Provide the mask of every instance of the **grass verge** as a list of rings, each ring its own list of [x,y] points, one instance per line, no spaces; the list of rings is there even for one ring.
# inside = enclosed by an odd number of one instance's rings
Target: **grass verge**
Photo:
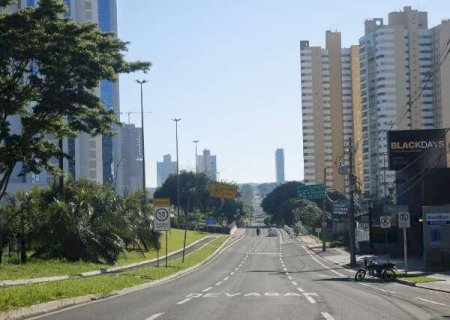
[[[401,280],[412,283],[424,283],[428,282],[441,281],[441,279],[434,278],[429,276],[419,275],[409,274],[411,275],[399,274],[398,277],[399,280]]]
[[[47,283],[10,287],[0,289],[0,311],[5,311],[13,309],[32,305],[59,299],[76,297],[91,294],[105,296],[115,291],[134,286],[147,282],[160,279],[197,264],[203,261],[217,250],[220,246],[228,237],[223,235],[201,249],[189,254],[185,258],[185,262],[181,264],[181,259],[170,261],[167,268],[163,266],[159,267],[147,267],[129,271],[113,275],[105,275],[89,278],[84,278]]]
[[[0,280],[7,280],[26,279],[42,277],[46,277],[64,275],[74,276],[84,272],[102,269],[110,267],[106,264],[102,264],[83,262],[70,262],[62,260],[52,260],[30,259],[27,264],[13,263],[3,262],[0,266]],[[153,250],[144,253],[134,250],[130,250],[125,254],[120,257],[116,265],[124,265],[156,258],[157,252]],[[184,230],[178,229],[172,229],[168,234],[168,253],[173,252],[183,248]],[[188,245],[207,236],[204,232],[188,231],[186,241]],[[162,247],[160,251],[160,256],[165,255],[165,233],[161,234],[161,243]],[[6,261],[6,255],[4,261]]]

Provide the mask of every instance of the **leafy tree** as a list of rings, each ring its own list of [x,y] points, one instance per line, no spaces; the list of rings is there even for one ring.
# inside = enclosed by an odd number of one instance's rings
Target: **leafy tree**
[[[304,185],[299,182],[291,181],[293,182],[288,182],[277,187],[264,198],[261,204],[262,207],[265,212],[270,215],[270,223],[279,224],[293,224],[292,207],[290,200],[297,198],[297,187]]]
[[[294,226],[297,222],[301,222],[303,225],[311,230],[320,224],[321,219],[322,215],[322,210],[318,207],[316,203],[311,201],[305,200],[293,200],[291,202],[293,217],[293,222]]]
[[[180,191],[180,209],[189,212],[193,212],[196,204],[196,180],[195,173],[190,171],[181,171],[179,175]],[[177,175],[170,175],[161,187],[156,190],[154,194],[154,198],[170,198],[172,204],[177,205]],[[199,209],[206,211],[207,203],[209,196],[209,191],[208,186],[210,182],[209,178],[204,174],[198,174],[198,183]]]
[[[205,174],[198,174],[199,209],[206,213],[215,217],[224,222],[230,222],[234,220],[238,208],[242,211],[242,204],[234,200],[226,199],[222,202],[222,199],[209,197],[209,185],[211,182]],[[179,176],[180,186],[180,210],[189,213],[194,212],[196,199],[195,184],[195,173],[188,171],[182,171]],[[176,175],[170,175],[161,187],[156,190],[154,194],[154,198],[170,198],[172,204],[177,205],[177,179]],[[190,214],[188,220],[192,223],[192,217]],[[176,222],[181,224],[183,217],[179,217],[181,220]]]
[[[43,169],[58,173],[58,171],[51,163],[51,158],[64,156],[63,151],[52,141],[46,138],[50,136],[60,139],[64,137],[74,137],[83,132],[93,135],[104,134],[112,134],[112,125],[119,123],[114,112],[104,108],[96,92],[100,80],[116,80],[118,73],[149,70],[150,64],[145,62],[128,63],[124,59],[123,53],[127,48],[127,43],[120,40],[112,33],[102,33],[95,24],[90,23],[80,24],[64,17],[65,7],[61,0],[40,0],[38,8],[26,8],[12,14],[0,14],[0,155],[0,201],[4,195],[11,175],[17,162],[23,162],[23,173],[30,172],[38,173]],[[21,132],[12,132],[12,121],[21,121]],[[8,1],[1,0],[0,5],[5,5]]]

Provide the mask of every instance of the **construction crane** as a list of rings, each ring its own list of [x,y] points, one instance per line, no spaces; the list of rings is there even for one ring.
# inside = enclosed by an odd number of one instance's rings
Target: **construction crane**
[[[127,114],[128,116],[128,124],[130,124],[130,114],[140,114],[141,112],[136,112],[138,111],[134,112],[132,111],[129,111],[125,112],[120,112],[120,114]],[[149,111],[145,111],[147,112],[142,112],[144,113],[152,113]]]

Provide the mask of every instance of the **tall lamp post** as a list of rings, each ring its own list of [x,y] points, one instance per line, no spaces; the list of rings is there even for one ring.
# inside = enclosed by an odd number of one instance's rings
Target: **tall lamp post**
[[[143,179],[142,184],[144,195],[144,201],[146,198],[146,184],[145,179],[146,175],[145,168],[145,153],[144,132],[144,118],[143,113],[144,115],[143,108],[143,84],[147,83],[149,81],[145,80],[136,80],[136,81],[140,86],[141,107],[141,117],[142,145],[142,163]]]
[[[180,194],[179,175],[179,162],[178,143],[178,122],[182,119],[178,118],[175,118],[171,120],[175,122],[176,136],[176,174],[177,172],[176,178],[177,198],[177,219],[178,225],[180,222]]]
[[[196,194],[196,209],[199,210],[199,205],[198,188],[198,171],[197,154],[197,145],[199,141],[200,140],[193,140],[193,141],[195,144],[195,172]]]

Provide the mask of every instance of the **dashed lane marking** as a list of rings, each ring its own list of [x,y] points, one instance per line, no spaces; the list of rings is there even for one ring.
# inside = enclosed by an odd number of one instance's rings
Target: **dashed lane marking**
[[[213,289],[213,287],[209,287],[203,290],[202,291],[202,292],[206,292],[212,289]]]
[[[287,268],[285,267],[282,269],[285,271],[287,271]]]
[[[187,298],[177,303],[177,305],[180,305],[185,303],[191,300],[193,298]]]
[[[146,320],[154,320],[163,315],[165,313],[158,313],[156,314],[155,314],[147,318]]]
[[[330,320],[334,320],[334,316],[333,318],[329,313],[325,312],[321,312],[321,315],[325,318],[323,319]]]
[[[233,270],[238,271],[239,268],[237,267]]]
[[[445,304],[439,303],[434,301],[428,300],[421,298],[416,297],[416,299],[424,302],[430,303],[435,305],[444,306],[448,306]]]
[[[231,272],[230,274],[231,276],[235,274],[235,272]]]
[[[287,277],[289,278],[287,279],[292,280],[292,277],[290,276]]]
[[[303,293],[304,291],[302,288],[298,287],[297,288],[298,291]]]
[[[303,294],[308,301],[312,304],[315,304],[316,302],[316,300],[312,297],[310,296],[316,296],[317,298],[318,294],[316,293],[303,293]]]
[[[229,278],[229,276],[228,276],[224,278],[223,281],[227,281]]]
[[[221,281],[215,284],[217,286],[222,284],[224,282]]]
[[[297,282],[294,281],[291,283],[295,286],[297,286]]]

